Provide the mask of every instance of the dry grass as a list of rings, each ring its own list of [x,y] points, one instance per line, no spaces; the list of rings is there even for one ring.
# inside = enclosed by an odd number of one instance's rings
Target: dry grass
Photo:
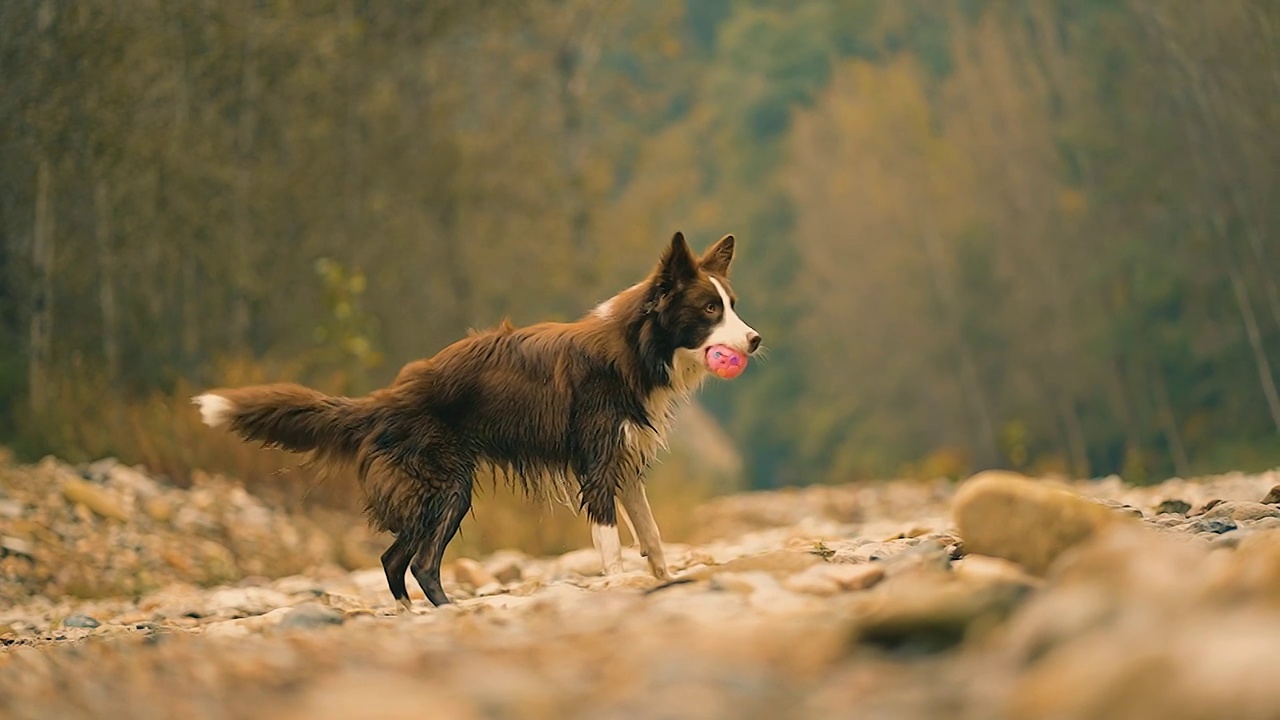
[[[50,453],[72,463],[113,456],[130,465],[141,465],[175,485],[186,486],[197,469],[240,479],[248,490],[286,509],[311,515],[332,533],[363,524],[361,495],[357,482],[349,473],[320,477],[313,469],[300,465],[300,456],[277,450],[267,450],[239,440],[231,434],[204,426],[190,398],[204,389],[181,381],[169,392],[130,402],[105,394],[99,389],[109,386],[85,373],[63,381],[40,419],[22,428],[22,440],[29,453]],[[473,513],[464,521],[460,535],[450,547],[450,556],[482,554],[512,547],[531,554],[554,554],[591,544],[587,520],[559,504],[535,504],[503,484],[479,478]],[[677,450],[654,467],[649,476],[649,496],[666,540],[681,541],[693,531],[693,508],[727,485],[723,477],[713,477],[690,452]],[[235,386],[302,376],[298,368],[242,362],[225,364],[218,374],[217,386]],[[343,384],[338,378],[312,385],[333,392]]]

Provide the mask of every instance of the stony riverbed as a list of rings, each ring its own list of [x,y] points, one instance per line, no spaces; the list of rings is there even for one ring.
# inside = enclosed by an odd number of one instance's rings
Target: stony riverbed
[[[1064,486],[995,473],[961,484],[900,482],[735,495],[699,507],[699,538],[666,549],[679,582],[659,586],[634,548],[626,552],[627,573],[601,578],[596,554],[588,548],[556,557],[530,557],[516,550],[450,563],[443,576],[454,606],[432,609],[414,587],[415,611],[397,612],[375,560],[378,540],[353,529],[350,536],[270,507],[223,478],[203,478],[190,489],[175,489],[111,461],[76,468],[49,460],[38,466],[0,466],[0,716],[8,718],[830,718],[1272,718],[1280,716],[1280,488],[1280,474],[1232,475],[1129,489],[1116,479]]]

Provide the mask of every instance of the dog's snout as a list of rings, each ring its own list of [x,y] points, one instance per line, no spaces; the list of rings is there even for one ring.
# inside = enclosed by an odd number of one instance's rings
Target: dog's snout
[[[754,332],[749,333],[748,338],[749,352],[754,353],[759,347],[762,342],[762,338],[758,333]]]

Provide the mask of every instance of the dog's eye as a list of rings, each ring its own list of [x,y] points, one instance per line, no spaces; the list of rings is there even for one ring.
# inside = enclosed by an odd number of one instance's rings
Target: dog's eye
[[[718,309],[718,303],[714,302],[710,302],[704,308],[706,313],[710,314],[714,314]]]

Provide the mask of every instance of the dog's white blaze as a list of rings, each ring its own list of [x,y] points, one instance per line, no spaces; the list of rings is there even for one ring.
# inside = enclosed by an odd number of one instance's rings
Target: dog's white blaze
[[[749,352],[750,346],[750,337],[755,334],[755,330],[742,321],[731,306],[729,297],[720,282],[713,277],[709,277],[711,281],[715,286],[723,302],[724,314],[721,321],[713,330],[703,347],[708,348],[715,345],[725,345],[745,353]]]
[[[207,426],[216,428],[228,422],[235,409],[231,402],[226,398],[216,394],[207,393],[193,398],[193,403],[199,405],[202,420]]]

